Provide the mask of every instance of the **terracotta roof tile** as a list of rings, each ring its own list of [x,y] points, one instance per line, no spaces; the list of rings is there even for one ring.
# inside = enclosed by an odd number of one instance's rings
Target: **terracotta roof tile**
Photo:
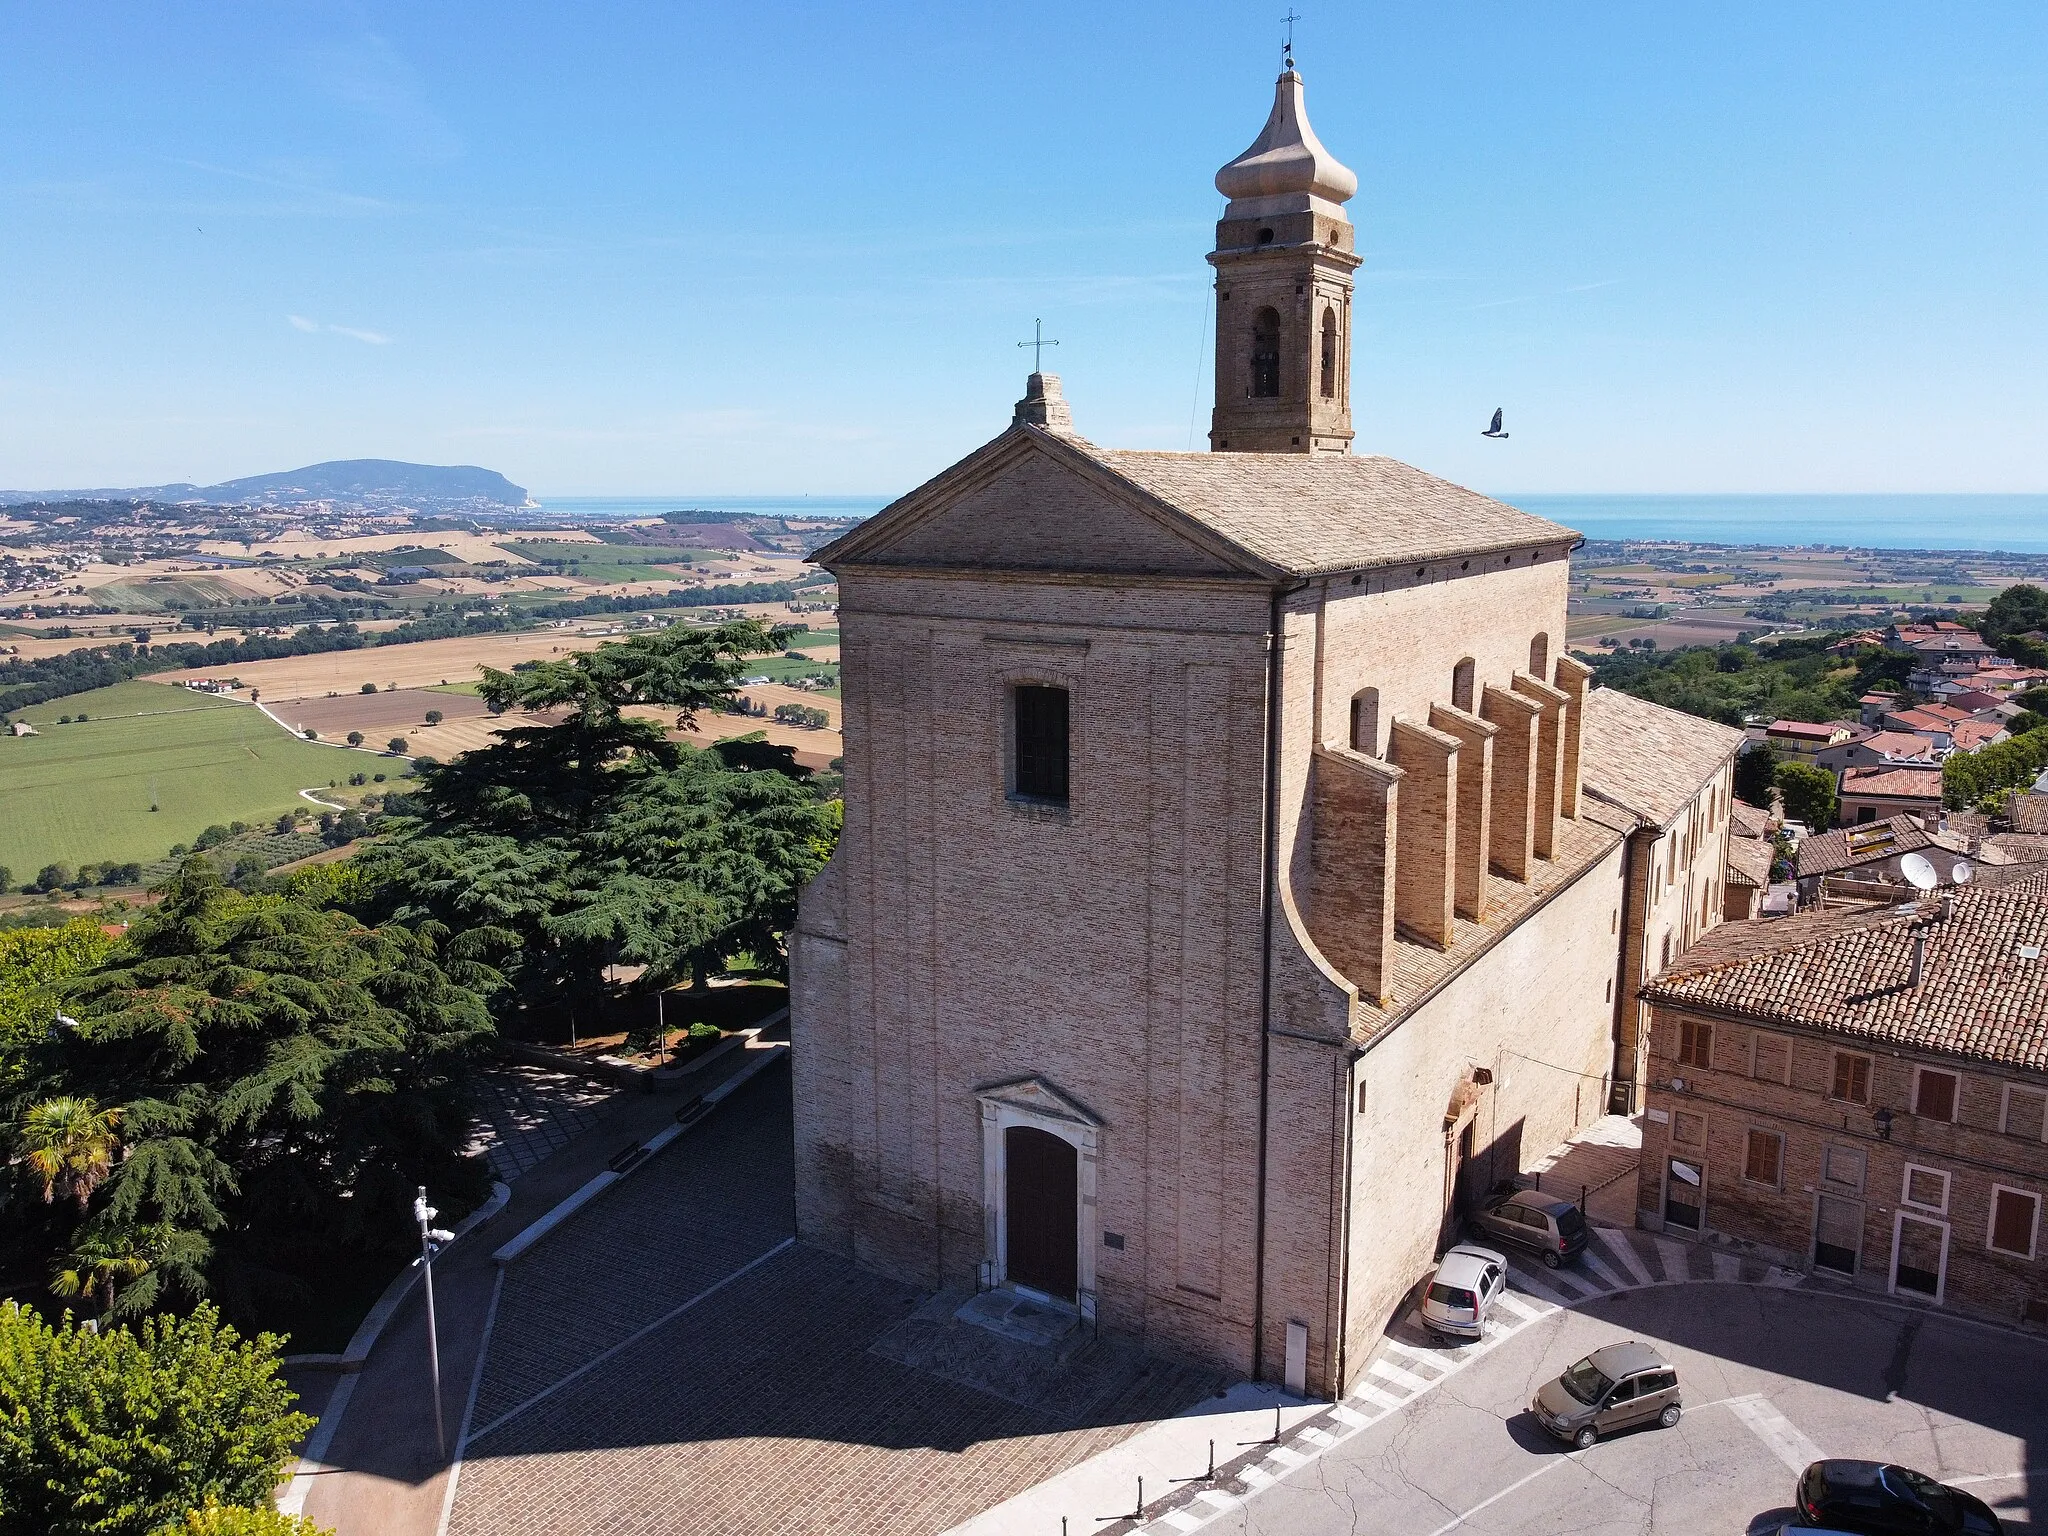
[[[1938,844],[1960,854],[1968,850],[1964,838],[1927,833],[1917,813],[1899,815],[1811,836],[1801,842],[1796,861],[1798,877],[1808,878],[1871,863]]]
[[[1847,768],[1841,786],[1841,794],[1893,796],[1939,800],[1942,794],[1942,772],[1937,768],[1891,767]]]
[[[1105,449],[1070,438],[1070,443],[1104,466],[1266,562],[1298,575],[1569,542],[1575,532],[1385,456],[1157,452]]]
[[[1967,887],[1953,895],[1951,915],[1941,918],[1942,900],[1856,913],[1824,913],[1757,924],[1728,924],[1712,932],[1643,992],[1652,1001],[1703,1008],[1737,1017],[1786,1023],[1884,1044],[2037,1071],[2048,1069],[2048,873],[2040,870],[1995,889]],[[1912,984],[1915,937],[1926,940],[1922,980]]]
[[[1665,825],[1682,810],[1743,743],[1742,731],[1661,706],[1613,689],[1597,689],[1588,694],[1581,749],[1582,781],[1587,792],[1657,825]]]
[[[1762,889],[1768,888],[1770,871],[1775,855],[1775,846],[1767,840],[1737,836],[1728,840],[1725,870],[1728,883]]]

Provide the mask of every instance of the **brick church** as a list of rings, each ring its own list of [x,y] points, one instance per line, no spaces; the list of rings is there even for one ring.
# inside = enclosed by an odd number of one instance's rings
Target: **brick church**
[[[1611,1108],[1636,1108],[1646,1040],[1637,988],[1721,917],[1736,732],[1592,687],[1564,645],[1571,531],[1390,459],[1354,453],[1350,403],[1356,178],[1318,142],[1290,67],[1258,140],[1217,174],[1215,404],[1206,454],[1105,449],[1081,435],[1055,376],[1034,373],[1006,431],[817,554],[840,581],[846,824],[835,858],[807,890],[792,943],[799,1229],[802,1238],[924,1287],[1007,1288],[1162,1349],[1326,1395],[1349,1387],[1378,1331],[1453,1232],[1459,1206]]]

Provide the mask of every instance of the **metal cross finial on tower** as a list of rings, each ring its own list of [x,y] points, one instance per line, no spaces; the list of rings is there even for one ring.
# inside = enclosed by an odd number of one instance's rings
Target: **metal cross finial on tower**
[[[1290,71],[1294,68],[1293,51],[1293,35],[1294,23],[1302,18],[1290,9],[1283,20],[1287,28],[1287,34],[1283,46],[1283,64],[1285,69]]]
[[[1042,373],[1042,349],[1046,346],[1056,346],[1060,343],[1055,339],[1042,338],[1042,320],[1034,319],[1034,340],[1017,342],[1020,348],[1031,347],[1034,351],[1034,359],[1033,374]]]

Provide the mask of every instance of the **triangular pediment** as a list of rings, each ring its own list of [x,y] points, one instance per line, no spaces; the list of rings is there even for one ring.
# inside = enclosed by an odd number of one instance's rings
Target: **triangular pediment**
[[[1032,1112],[1044,1117],[1068,1121],[1099,1130],[1106,1125],[1102,1118],[1080,1101],[1063,1092],[1041,1077],[1032,1076],[993,1084],[976,1090],[976,1097],[984,1104],[1003,1105]]]
[[[1127,575],[1169,578],[1271,578],[1270,568],[1065,441],[1061,434],[1016,426],[813,556],[821,565]]]

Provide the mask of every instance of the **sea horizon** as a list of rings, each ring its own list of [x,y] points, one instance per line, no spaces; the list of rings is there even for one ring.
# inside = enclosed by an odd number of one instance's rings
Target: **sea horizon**
[[[1840,547],[1926,551],[2048,553],[2048,493],[1585,494],[1581,493],[1498,493],[1498,500],[1573,528],[1591,539],[1664,541],[1762,548]],[[684,510],[729,515],[852,518],[868,517],[896,498],[888,495],[713,495],[692,493],[667,496],[535,496],[546,516],[568,519],[633,520]]]

